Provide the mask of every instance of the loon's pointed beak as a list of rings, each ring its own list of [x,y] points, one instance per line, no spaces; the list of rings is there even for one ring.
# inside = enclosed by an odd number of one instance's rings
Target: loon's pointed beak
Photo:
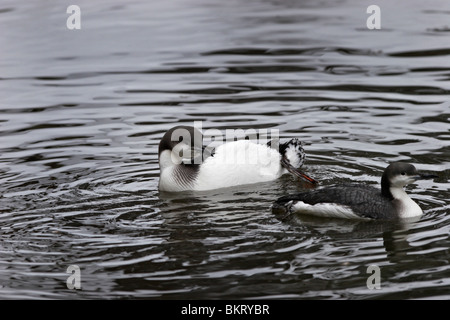
[[[283,157],[281,161],[282,166],[288,170],[291,174],[304,180],[313,185],[315,185],[319,183],[318,181],[310,177],[298,169],[291,165],[287,159]]]
[[[413,177],[416,180],[422,180],[438,178],[438,176],[433,174],[419,174]]]

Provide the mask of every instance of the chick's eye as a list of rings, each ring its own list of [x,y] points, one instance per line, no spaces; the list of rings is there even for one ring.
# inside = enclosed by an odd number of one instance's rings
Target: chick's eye
[[[401,172],[402,177],[403,176],[406,175],[406,172]]]

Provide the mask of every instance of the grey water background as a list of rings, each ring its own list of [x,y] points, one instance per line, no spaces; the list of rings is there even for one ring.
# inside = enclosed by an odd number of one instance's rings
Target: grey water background
[[[450,227],[449,179],[450,52],[450,1],[349,1],[239,0],[65,1],[24,1],[0,0],[0,299],[113,299],[132,298],[165,299],[450,299],[449,235]],[[289,175],[272,182],[200,193],[162,194],[158,192],[157,144],[165,131],[178,124],[192,125],[194,121],[202,121],[203,129],[277,129],[282,139],[296,137],[304,140],[307,158],[304,170],[324,185],[354,181],[377,185],[384,167],[391,161],[409,161],[425,172],[437,174],[439,178],[406,187],[409,194],[425,210],[421,219],[405,223],[359,222],[299,218],[283,221],[269,209],[276,197],[303,190],[305,186]],[[66,29],[66,8],[73,3],[81,7],[81,30]],[[381,30],[368,30],[366,8],[373,3],[381,7]],[[66,269],[71,265],[80,266],[82,290],[68,290]],[[381,272],[381,290],[369,290],[366,284],[369,265],[377,265]]]

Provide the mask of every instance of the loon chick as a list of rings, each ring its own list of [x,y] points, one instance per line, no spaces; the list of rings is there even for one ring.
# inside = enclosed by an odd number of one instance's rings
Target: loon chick
[[[296,138],[280,145],[279,151],[272,147],[270,142],[266,144],[259,144],[246,140],[236,141],[225,143],[211,150],[203,146],[203,135],[198,129],[190,126],[176,126],[165,133],[159,145],[159,151],[158,155],[160,170],[159,190],[173,192],[192,190],[197,191],[211,190],[239,185],[270,181],[278,178],[282,175],[289,172],[314,185],[318,182],[297,169],[304,163],[305,155],[301,142]]]
[[[389,165],[385,170],[381,179],[381,190],[367,185],[355,184],[347,184],[327,187],[297,194],[284,196],[275,201],[272,210],[276,213],[287,213],[287,215],[294,213],[326,217],[345,218],[380,219],[384,220],[413,217],[423,215],[421,208],[404,191],[403,187],[420,179],[431,179],[438,176],[427,174],[420,174],[413,165],[401,162],[397,162]]]

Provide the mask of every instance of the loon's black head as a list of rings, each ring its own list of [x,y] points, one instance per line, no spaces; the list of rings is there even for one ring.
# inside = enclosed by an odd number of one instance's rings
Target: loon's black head
[[[196,165],[201,164],[203,157],[203,151],[202,147],[203,141],[203,134],[197,128],[189,126],[176,126],[166,132],[161,140],[159,145],[158,156],[160,167],[162,169],[175,165],[183,164],[188,165]]]
[[[196,147],[202,147],[203,140],[203,136],[201,132],[197,128],[189,126],[176,126],[167,131],[162,138],[160,142],[158,151],[160,156],[163,151],[167,150],[172,151],[177,145],[181,143],[191,148]]]
[[[436,175],[427,174],[423,174],[418,172],[414,165],[408,163],[400,162],[396,162],[389,165],[385,170],[382,176],[381,183],[382,190],[382,194],[390,198],[394,198],[391,193],[391,188],[402,188],[407,185],[413,183],[417,180],[422,179],[429,179],[436,178]]]

